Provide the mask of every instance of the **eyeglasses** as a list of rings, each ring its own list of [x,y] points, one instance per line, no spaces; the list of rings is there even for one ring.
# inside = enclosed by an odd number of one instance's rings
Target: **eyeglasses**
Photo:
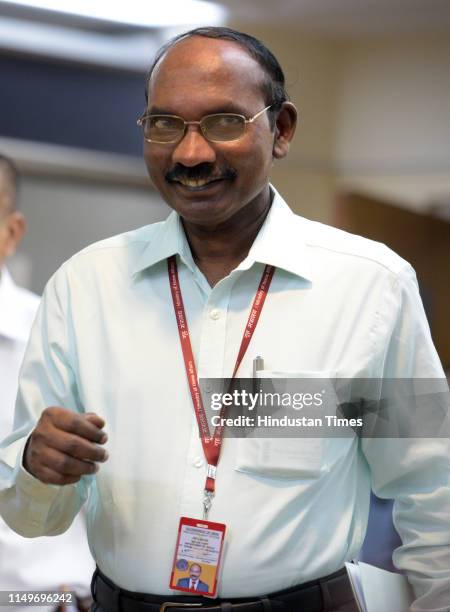
[[[273,105],[269,105],[257,113],[252,118],[247,118],[243,115],[231,113],[223,113],[213,114],[205,116],[198,121],[186,121],[181,117],[173,115],[144,115],[138,119],[137,124],[141,126],[143,130],[145,140],[152,143],[167,144],[171,144],[179,142],[184,136],[188,125],[198,125],[205,139],[212,142],[227,142],[236,140],[242,137],[246,129],[247,124],[252,123]]]

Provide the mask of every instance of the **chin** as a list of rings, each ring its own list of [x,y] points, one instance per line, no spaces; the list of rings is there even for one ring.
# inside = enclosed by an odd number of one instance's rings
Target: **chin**
[[[228,214],[220,214],[194,214],[190,213],[184,214],[180,213],[180,215],[186,222],[194,224],[208,228],[213,228],[223,224],[230,220],[233,216],[234,211],[232,212],[228,212]]]
[[[239,210],[232,207],[229,202],[225,202],[206,200],[201,201],[192,201],[187,203],[173,202],[168,202],[169,206],[178,212],[181,217],[188,222],[195,223],[199,225],[212,226],[226,221],[234,215]]]

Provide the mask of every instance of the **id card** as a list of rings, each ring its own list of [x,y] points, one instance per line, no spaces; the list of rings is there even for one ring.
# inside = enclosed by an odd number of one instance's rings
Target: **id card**
[[[185,592],[214,597],[217,590],[218,577],[226,527],[224,524],[183,517],[180,520],[172,570],[169,588]]]

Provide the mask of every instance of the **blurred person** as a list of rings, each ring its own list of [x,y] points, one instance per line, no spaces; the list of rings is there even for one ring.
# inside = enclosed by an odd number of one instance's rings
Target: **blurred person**
[[[0,440],[13,430],[14,409],[19,371],[32,323],[39,305],[39,296],[15,285],[6,267],[6,262],[14,253],[26,230],[25,216],[16,208],[18,178],[16,169],[9,159],[0,154]],[[90,576],[93,570],[93,560],[88,549],[83,516],[78,516],[66,534],[56,537],[44,537],[34,540],[26,539],[14,532],[0,518],[0,591],[47,590],[76,589],[78,596],[88,602]],[[38,610],[53,609],[58,606],[43,606]]]
[[[66,262],[48,283],[25,358],[17,402],[16,430],[4,444],[0,475],[1,512],[19,532],[32,536],[64,532],[87,499],[89,536],[98,567],[93,580],[94,610],[112,612],[183,612],[184,608],[245,612],[354,612],[355,604],[344,566],[360,550],[367,524],[371,485],[378,496],[395,498],[395,521],[403,543],[393,554],[396,566],[406,572],[415,592],[413,611],[447,611],[450,598],[450,547],[448,442],[437,437],[431,441],[363,437],[272,439],[217,438],[206,431],[197,378],[252,377],[255,363],[268,375],[351,379],[422,378],[442,379],[443,372],[430,335],[411,266],[385,246],[297,216],[268,180],[273,162],[287,156],[296,125],[297,111],[285,93],[283,72],[276,58],[258,39],[226,28],[203,28],[174,39],[158,53],[147,81],[147,108],[140,121],[144,131],[144,158],[155,187],[173,210],[167,220],[92,245]],[[181,516],[205,528],[222,522],[230,532],[218,578],[218,597],[214,602],[199,595],[177,595],[171,585],[176,537],[181,531]],[[202,554],[211,556],[216,567],[216,542],[209,541],[204,531],[198,542],[184,542],[190,560],[200,564]]]

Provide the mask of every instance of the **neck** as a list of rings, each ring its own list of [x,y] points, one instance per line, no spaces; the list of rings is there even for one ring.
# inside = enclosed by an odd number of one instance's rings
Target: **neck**
[[[213,286],[228,274],[245,259],[266,217],[271,205],[271,196],[269,190],[264,198],[260,198],[250,203],[237,212],[232,218],[217,226],[212,227],[193,224],[183,219],[182,221],[195,263],[206,277],[210,285]]]

